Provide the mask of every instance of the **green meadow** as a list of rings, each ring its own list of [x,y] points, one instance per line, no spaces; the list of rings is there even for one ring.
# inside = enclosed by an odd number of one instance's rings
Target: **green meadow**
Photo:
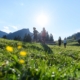
[[[39,43],[26,43],[12,40],[2,39],[0,37],[0,80],[80,80],[80,47],[77,42],[73,42],[73,43],[71,42],[67,43],[67,47],[65,49],[62,43],[61,47],[57,46],[59,45],[47,45]],[[8,46],[11,46],[13,49],[13,51],[9,52],[11,51],[6,50],[7,45]],[[21,51],[25,51],[26,53],[26,55],[22,56],[20,54]],[[25,62],[20,63],[19,60],[23,60]],[[22,47],[18,49],[18,46],[20,46]]]

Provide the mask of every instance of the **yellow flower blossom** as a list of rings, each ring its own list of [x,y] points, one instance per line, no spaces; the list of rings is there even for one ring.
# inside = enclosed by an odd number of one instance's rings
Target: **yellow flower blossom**
[[[9,46],[7,46],[6,49],[7,51],[12,52],[13,52],[13,47]]]
[[[18,49],[21,49],[22,47],[23,46],[18,46]]]
[[[20,60],[19,61],[20,64],[24,64],[26,62],[22,59]]]
[[[21,51],[20,54],[21,56],[25,57],[27,53],[25,51]]]

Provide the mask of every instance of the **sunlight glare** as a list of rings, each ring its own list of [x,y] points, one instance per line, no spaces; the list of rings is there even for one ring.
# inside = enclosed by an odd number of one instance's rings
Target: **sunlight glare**
[[[41,26],[42,27],[47,25],[48,21],[48,19],[46,15],[42,14],[38,16],[37,19],[37,24]]]

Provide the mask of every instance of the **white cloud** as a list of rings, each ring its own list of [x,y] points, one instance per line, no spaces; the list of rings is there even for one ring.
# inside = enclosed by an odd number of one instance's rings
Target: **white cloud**
[[[9,26],[16,30],[18,29],[17,26]]]
[[[5,33],[10,33],[11,31],[9,27],[8,26],[4,26],[2,31],[7,32]]]
[[[9,33],[15,30],[18,30],[18,27],[13,25],[14,26],[10,25],[7,25],[9,26],[3,26],[2,32],[3,31]]]

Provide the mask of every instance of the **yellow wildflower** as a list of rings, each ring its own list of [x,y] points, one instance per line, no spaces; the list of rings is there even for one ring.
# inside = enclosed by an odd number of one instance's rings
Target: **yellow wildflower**
[[[18,49],[21,49],[22,47],[23,46],[18,46]]]
[[[27,53],[25,51],[21,51],[20,54],[20,55],[24,57],[24,55],[25,57]]]
[[[9,46],[7,46],[6,49],[7,51],[12,52],[13,52],[13,47]]]
[[[19,61],[20,64],[24,64],[26,62],[22,59],[20,60]]]

